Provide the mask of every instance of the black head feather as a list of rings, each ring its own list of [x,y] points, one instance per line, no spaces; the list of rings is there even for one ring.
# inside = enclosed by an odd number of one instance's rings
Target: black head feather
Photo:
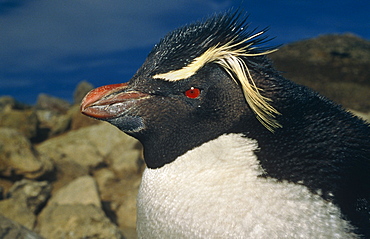
[[[150,71],[152,75],[164,73],[171,71],[180,69],[188,65],[196,58],[200,56],[211,47],[220,46],[233,42],[239,48],[245,48],[251,54],[259,54],[273,50],[276,47],[261,47],[260,45],[270,40],[268,36],[251,37],[259,32],[266,32],[267,28],[260,31],[256,29],[249,29],[247,22],[248,16],[237,12],[234,13],[228,12],[224,14],[215,15],[203,22],[197,22],[178,29],[166,35],[152,50],[148,57],[150,59],[151,69]],[[244,40],[251,38],[247,41]]]
[[[268,129],[273,132],[277,128],[282,126],[274,119],[279,113],[275,108],[270,105],[271,99],[264,96],[260,93],[261,89],[257,87],[249,68],[259,64],[254,64],[253,59],[260,56],[275,51],[274,48],[261,47],[260,45],[268,40],[267,36],[262,36],[264,31],[257,32],[256,29],[249,31],[246,22],[248,16],[242,16],[237,12],[233,14],[228,13],[221,15],[216,15],[203,23],[195,23],[176,30],[168,35],[157,44],[151,53],[150,53],[139,74],[146,75],[150,78],[157,78],[169,81],[176,81],[189,78],[194,75],[202,68],[208,64],[215,63],[219,65],[230,75],[230,79],[235,81],[235,83],[240,85],[244,93],[245,99],[259,121]]]

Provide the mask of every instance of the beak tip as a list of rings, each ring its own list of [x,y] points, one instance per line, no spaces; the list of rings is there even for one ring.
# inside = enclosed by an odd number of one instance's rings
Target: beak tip
[[[89,107],[93,105],[93,104],[101,99],[105,96],[109,94],[116,89],[121,89],[127,87],[128,83],[121,83],[119,84],[115,84],[102,86],[94,89],[88,92],[82,100],[80,106],[80,112],[86,115],[90,115],[88,112]]]
[[[94,98],[90,97],[90,94],[93,90],[89,92],[84,96],[84,97],[81,102],[80,107],[80,111],[83,113],[88,106],[95,100]]]

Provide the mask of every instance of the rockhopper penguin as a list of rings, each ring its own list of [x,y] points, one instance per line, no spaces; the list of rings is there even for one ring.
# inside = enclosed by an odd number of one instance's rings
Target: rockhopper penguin
[[[268,39],[263,36],[264,31],[247,30],[246,17],[239,12],[216,15],[203,22],[194,23],[174,31],[163,38],[153,49],[142,66],[128,83],[103,86],[89,92],[82,102],[81,111],[87,115],[111,123],[124,132],[138,139],[143,145],[146,165],[137,201],[138,210],[137,229],[140,238],[370,238],[370,128],[368,124],[317,93],[282,77],[265,55],[275,50],[262,46]]]

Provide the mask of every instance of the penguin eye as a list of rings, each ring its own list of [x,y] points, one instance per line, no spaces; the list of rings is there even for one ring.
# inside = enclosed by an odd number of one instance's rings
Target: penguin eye
[[[186,97],[193,99],[195,99],[199,97],[201,93],[201,90],[198,88],[191,87],[190,89],[186,90],[184,94],[185,94]]]

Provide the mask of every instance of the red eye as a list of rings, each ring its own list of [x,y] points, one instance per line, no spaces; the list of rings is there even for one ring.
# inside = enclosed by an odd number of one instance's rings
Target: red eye
[[[201,92],[201,90],[197,88],[191,87],[189,90],[185,91],[185,96],[187,96],[189,98],[193,99],[198,98]]]

